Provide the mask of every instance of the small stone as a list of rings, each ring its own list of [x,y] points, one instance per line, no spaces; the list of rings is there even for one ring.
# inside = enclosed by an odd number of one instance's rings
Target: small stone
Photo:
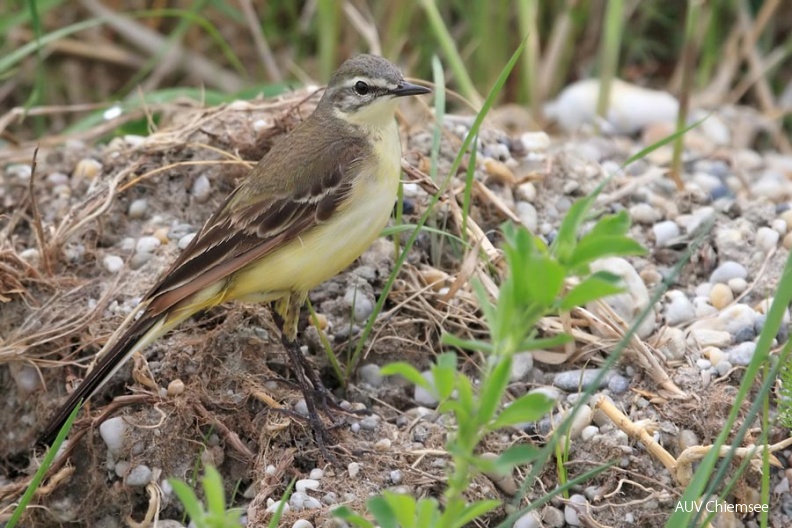
[[[516,205],[516,212],[522,224],[532,233],[536,233],[538,229],[538,213],[535,207],[529,202],[520,201]]]
[[[753,327],[759,314],[754,309],[747,305],[742,303],[738,303],[730,306],[720,312],[715,320],[719,324],[728,332],[733,336],[742,329],[746,327]]]
[[[344,300],[348,306],[352,308],[352,314],[356,322],[362,322],[367,320],[374,310],[374,305],[365,293],[359,289],[354,287],[349,287],[344,296]]]
[[[753,326],[747,326],[740,329],[734,333],[733,338],[734,343],[740,343],[748,341],[753,341],[756,336],[756,332]]]
[[[322,479],[324,475],[324,471],[320,468],[313,468],[309,474],[309,478],[313,480],[320,480]]]
[[[136,244],[136,253],[150,253],[157,249],[162,244],[160,240],[153,236],[144,236],[139,238]]]
[[[687,346],[684,331],[678,328],[669,327],[664,329],[657,347],[665,356],[668,360],[675,360],[682,359],[685,355]]]
[[[133,219],[141,219],[145,217],[146,212],[148,208],[148,204],[147,199],[137,199],[131,202],[128,209],[128,216]]]
[[[733,291],[724,283],[716,283],[713,287],[710,293],[710,300],[713,306],[718,310],[722,310],[734,301]]]
[[[650,299],[648,291],[635,268],[625,259],[618,257],[599,259],[590,265],[592,272],[607,271],[620,277],[626,291],[623,293],[606,297],[603,301],[629,325],[650,305]],[[645,338],[652,334],[656,326],[655,315],[651,309],[649,315],[643,319],[636,332],[639,337]],[[608,318],[599,303],[588,303],[586,308],[598,315]],[[596,326],[592,331],[599,332]]]
[[[630,384],[630,380],[618,374],[614,374],[608,382],[607,388],[614,394],[621,394],[626,392],[629,388]]]
[[[665,221],[659,222],[653,225],[652,229],[655,239],[656,245],[659,247],[666,247],[678,238],[681,234],[679,226],[675,222],[668,220],[670,221]]]
[[[152,254],[147,252],[135,252],[129,261],[129,265],[131,269],[135,270],[139,269],[145,265],[152,258]]]
[[[10,373],[18,389],[24,394],[31,394],[40,388],[42,384],[40,373],[37,369],[30,365],[20,362],[12,361],[9,365]]]
[[[114,454],[119,454],[124,445],[125,433],[127,425],[122,417],[114,417],[107,420],[101,424],[99,429],[100,435],[107,446],[109,451]]]
[[[34,248],[28,248],[19,253],[19,257],[25,261],[32,264],[36,264],[40,258],[40,254],[38,249]]]
[[[692,328],[688,334],[688,338],[691,343],[691,346],[698,346],[703,348],[708,346],[712,346],[722,348],[731,345],[732,341],[730,332],[703,328]]]
[[[727,284],[732,291],[735,295],[739,295],[746,291],[748,287],[748,284],[746,280],[742,278],[734,278],[729,280]]]
[[[173,397],[171,396],[176,396],[184,393],[185,389],[185,385],[183,381],[177,378],[173,380],[168,384],[167,391],[167,395]]]
[[[629,208],[629,212],[630,216],[634,222],[641,224],[648,225],[656,224],[662,217],[661,212],[647,203],[638,203]]]
[[[104,267],[108,272],[112,273],[116,273],[120,271],[124,266],[124,262],[122,258],[115,255],[109,254],[104,257],[102,261]]]
[[[391,481],[394,485],[398,485],[402,483],[403,481],[403,474],[401,470],[393,470],[392,472],[391,470],[389,477]]]
[[[757,232],[756,237],[756,244],[758,248],[766,254],[773,250],[777,247],[780,235],[777,231],[768,227],[760,227]]]
[[[380,422],[380,416],[373,414],[363,418],[360,422],[361,429],[372,431],[376,430],[379,426]]]
[[[563,512],[559,509],[552,506],[548,506],[543,509],[542,515],[542,519],[549,528],[560,528],[564,526],[565,522],[565,517]]]
[[[374,388],[381,387],[384,378],[380,372],[380,367],[373,363],[369,363],[362,366],[359,371],[360,380],[365,383]]]
[[[500,490],[507,495],[514,496],[518,490],[517,484],[511,473],[505,475],[500,473],[490,472],[485,472],[485,474],[493,483]],[[495,460],[499,456],[493,453],[485,452],[480,455],[482,459],[489,460]]]
[[[729,361],[732,365],[747,366],[751,361],[756,349],[756,343],[752,342],[744,342],[735,346],[728,351],[729,357]]]
[[[566,504],[564,511],[564,516],[566,523],[572,526],[581,526],[581,523],[578,512],[579,510],[585,512],[587,508],[587,500],[583,495],[575,494],[570,497],[569,503]]]
[[[426,407],[435,407],[439,403],[434,394],[430,392],[423,387],[416,385],[414,389],[414,400],[420,405]],[[434,379],[431,371],[423,371],[422,376],[433,385],[434,383]]]
[[[701,359],[696,360],[696,366],[701,370],[707,370],[711,368],[712,366],[711,362],[709,360],[701,358]]]
[[[299,479],[295,484],[295,490],[302,493],[305,493],[309,490],[317,490],[320,486],[320,481],[312,479]]]
[[[484,169],[493,181],[503,185],[512,186],[516,183],[516,179],[513,173],[506,164],[501,161],[492,158],[488,158],[483,161]],[[508,156],[508,149],[506,153]]]
[[[83,179],[92,180],[102,171],[102,164],[97,161],[97,160],[89,158],[82,158],[76,165],[72,175],[76,182]]]
[[[599,433],[599,428],[594,425],[588,425],[581,430],[580,436],[581,440],[586,441],[590,441],[595,435]]]
[[[673,326],[684,324],[695,318],[695,307],[684,292],[674,290],[666,293],[670,301],[665,308],[666,325]]]
[[[526,379],[533,367],[533,355],[529,352],[520,352],[513,355],[510,373],[510,382],[516,382]]]
[[[542,524],[537,515],[536,512],[529,512],[516,520],[513,525],[513,528],[542,528]]]
[[[544,132],[536,131],[534,132],[525,132],[520,137],[520,142],[522,143],[522,147],[527,151],[546,151],[550,146],[550,137]]]
[[[185,249],[190,243],[196,235],[198,233],[190,233],[183,236],[179,238],[178,245],[179,249]]]
[[[348,466],[348,473],[349,477],[353,479],[357,477],[360,471],[360,464],[356,462],[351,462]]]
[[[386,452],[390,450],[392,445],[391,440],[387,438],[382,438],[375,443],[374,446],[375,451],[382,452]]]
[[[595,379],[600,373],[602,369],[594,368],[582,370],[577,369],[561,372],[556,374],[553,379],[553,385],[567,391],[577,391],[579,388],[583,390],[588,389]],[[608,373],[602,379],[598,388],[602,388],[607,384],[613,373]]]
[[[779,235],[785,235],[788,230],[787,222],[780,218],[777,218],[771,221],[770,227],[779,233]]]
[[[526,202],[532,202],[536,199],[537,195],[537,191],[535,185],[531,182],[526,182],[519,185],[516,191],[517,197]]]
[[[569,428],[569,433],[573,439],[579,437],[583,429],[591,424],[593,411],[589,406],[584,404],[579,407],[572,418]]]
[[[677,440],[677,446],[680,453],[689,448],[695,446],[699,445],[699,440],[695,432],[689,429],[682,429],[679,433]]]
[[[307,520],[303,519],[299,519],[293,523],[292,528],[314,528],[313,524]],[[309,509],[311,508],[307,508],[305,509]]]
[[[201,174],[194,182],[190,192],[198,203],[203,203],[209,199],[211,192],[211,183],[207,176]]]
[[[337,503],[338,499],[337,494],[333,492],[329,492],[322,496],[322,501],[324,504],[331,505]]]
[[[136,487],[145,486],[151,481],[152,471],[147,465],[138,465],[129,472],[125,479],[125,484],[129,486]]]
[[[701,350],[704,357],[708,358],[712,366],[717,366],[720,362],[725,360],[728,358],[728,354],[718,347],[708,346]]]
[[[785,249],[790,250],[792,249],[792,232],[790,232],[785,235],[783,239],[782,244]]]
[[[268,505],[265,511],[268,513],[275,513],[281,506],[281,500],[275,501],[273,500],[271,504],[270,503],[271,498],[267,500]],[[284,513],[289,512],[291,508],[289,503],[285,503],[282,512]]]
[[[114,471],[118,477],[123,478],[130,472],[131,465],[128,461],[122,460],[115,464]]]
[[[170,240],[169,233],[169,227],[161,227],[156,229],[153,235],[156,238],[163,244],[167,244]]]
[[[733,366],[729,361],[725,360],[719,363],[715,368],[718,376],[724,376],[729,373]]]
[[[307,417],[309,415],[307,403],[306,403],[305,399],[300,399],[294,406],[294,412],[302,416]]]
[[[709,282],[714,283],[722,283],[726,284],[730,280],[734,278],[739,278],[746,279],[748,275],[748,271],[743,265],[733,261],[726,261],[717,267],[711,274]]]

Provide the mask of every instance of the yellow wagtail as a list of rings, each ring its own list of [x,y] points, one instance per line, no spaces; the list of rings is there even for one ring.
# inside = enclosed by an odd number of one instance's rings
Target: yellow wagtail
[[[308,407],[310,424],[324,453],[324,429],[316,414],[313,396],[320,388],[296,341],[298,315],[309,290],[343,270],[369,246],[387,223],[395,202],[400,174],[401,146],[395,115],[398,97],[429,93],[430,89],[406,82],[398,68],[383,58],[362,54],[346,61],[334,74],[314,113],[271,149],[209,219],[171,267],[148,292],[125,324],[115,333],[99,355],[98,363],[52,418],[41,440],[50,445],[78,402],[90,398],[133,355],[195,313],[230,300],[265,302],[276,301],[275,310],[281,320],[282,338]]]

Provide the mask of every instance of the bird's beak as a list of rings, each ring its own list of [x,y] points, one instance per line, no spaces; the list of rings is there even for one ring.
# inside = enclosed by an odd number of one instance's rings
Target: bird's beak
[[[395,89],[391,90],[391,94],[395,97],[418,95],[424,94],[431,93],[431,89],[404,81],[402,81]]]

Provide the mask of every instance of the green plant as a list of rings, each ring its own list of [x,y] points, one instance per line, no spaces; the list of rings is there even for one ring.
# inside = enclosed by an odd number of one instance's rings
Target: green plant
[[[585,235],[579,235],[593,207],[596,193],[575,203],[567,215],[553,244],[549,246],[523,228],[507,224],[503,226],[504,243],[503,248],[508,271],[500,286],[497,301],[493,305],[480,283],[473,283],[490,335],[490,341],[463,340],[450,334],[443,334],[443,343],[457,348],[481,353],[486,356],[485,367],[478,384],[458,369],[456,353],[441,353],[431,368],[431,381],[426,379],[414,366],[399,361],[383,368],[382,373],[388,375],[398,374],[430,392],[441,402],[437,411],[453,415],[456,426],[446,445],[452,462],[442,508],[435,499],[420,499],[388,493],[369,501],[368,508],[380,525],[410,527],[428,526],[461,527],[498,506],[498,500],[484,500],[467,503],[464,495],[476,474],[510,474],[516,466],[538,461],[539,450],[530,445],[515,445],[493,459],[476,454],[480,444],[489,433],[527,422],[536,421],[552,409],[554,402],[543,394],[531,393],[522,396],[503,408],[501,404],[507,392],[512,359],[517,352],[556,346],[570,340],[566,335],[540,339],[534,327],[547,314],[570,310],[575,307],[622,291],[618,277],[603,271],[590,274],[589,263],[604,257],[642,254],[645,250],[627,235],[630,220],[625,212],[601,217]],[[339,508],[337,515],[359,527],[368,528],[374,524],[345,508]]]
[[[179,500],[183,505],[191,520],[197,528],[242,528],[240,521],[242,510],[237,508],[226,509],[225,494],[221,477],[217,470],[212,466],[207,466],[201,482],[206,502],[206,510],[199,500],[194,490],[185,482],[179,479],[172,478],[168,480]]]

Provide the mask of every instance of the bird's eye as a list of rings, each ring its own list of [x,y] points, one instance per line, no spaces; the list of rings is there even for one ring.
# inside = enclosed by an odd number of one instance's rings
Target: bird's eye
[[[362,96],[368,94],[370,89],[368,84],[362,81],[358,81],[354,86],[354,89],[357,94]]]

